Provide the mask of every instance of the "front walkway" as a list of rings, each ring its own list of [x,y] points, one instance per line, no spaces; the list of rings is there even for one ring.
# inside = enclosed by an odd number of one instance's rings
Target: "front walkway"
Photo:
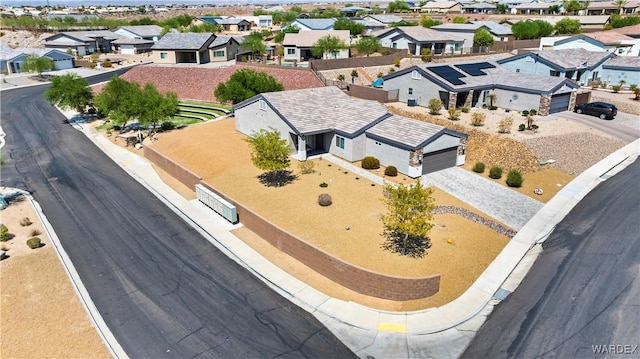
[[[520,229],[542,208],[544,204],[529,197],[480,176],[458,167],[454,167],[422,176],[423,184],[431,186],[435,186],[476,208],[497,220],[516,230]]]

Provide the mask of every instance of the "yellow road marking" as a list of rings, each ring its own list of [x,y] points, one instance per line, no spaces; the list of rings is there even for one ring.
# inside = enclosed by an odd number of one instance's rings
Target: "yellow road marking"
[[[406,325],[402,324],[388,323],[379,323],[378,328],[379,331],[390,332],[401,333],[405,333],[406,331]]]

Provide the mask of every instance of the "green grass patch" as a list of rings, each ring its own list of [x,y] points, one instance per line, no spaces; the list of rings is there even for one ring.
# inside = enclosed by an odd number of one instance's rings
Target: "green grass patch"
[[[197,119],[192,118],[182,117],[178,115],[175,116],[171,118],[171,122],[177,127],[181,127],[190,125],[198,123],[202,123],[202,121]]]

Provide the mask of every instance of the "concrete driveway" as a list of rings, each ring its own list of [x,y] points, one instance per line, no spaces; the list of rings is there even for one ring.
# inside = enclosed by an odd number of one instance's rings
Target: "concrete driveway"
[[[571,111],[564,111],[537,119],[540,121],[554,120],[560,118],[570,120],[591,127],[625,143],[630,143],[639,138],[640,138],[640,118],[638,115],[619,112],[613,120],[602,120],[598,117],[582,114],[578,114]]]

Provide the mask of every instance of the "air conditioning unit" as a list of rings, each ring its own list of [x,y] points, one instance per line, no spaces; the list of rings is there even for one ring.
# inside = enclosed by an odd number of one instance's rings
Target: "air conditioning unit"
[[[195,185],[197,199],[206,205],[220,215],[233,224],[238,223],[238,219],[236,207],[221,197],[217,195],[205,187],[200,184]]]

